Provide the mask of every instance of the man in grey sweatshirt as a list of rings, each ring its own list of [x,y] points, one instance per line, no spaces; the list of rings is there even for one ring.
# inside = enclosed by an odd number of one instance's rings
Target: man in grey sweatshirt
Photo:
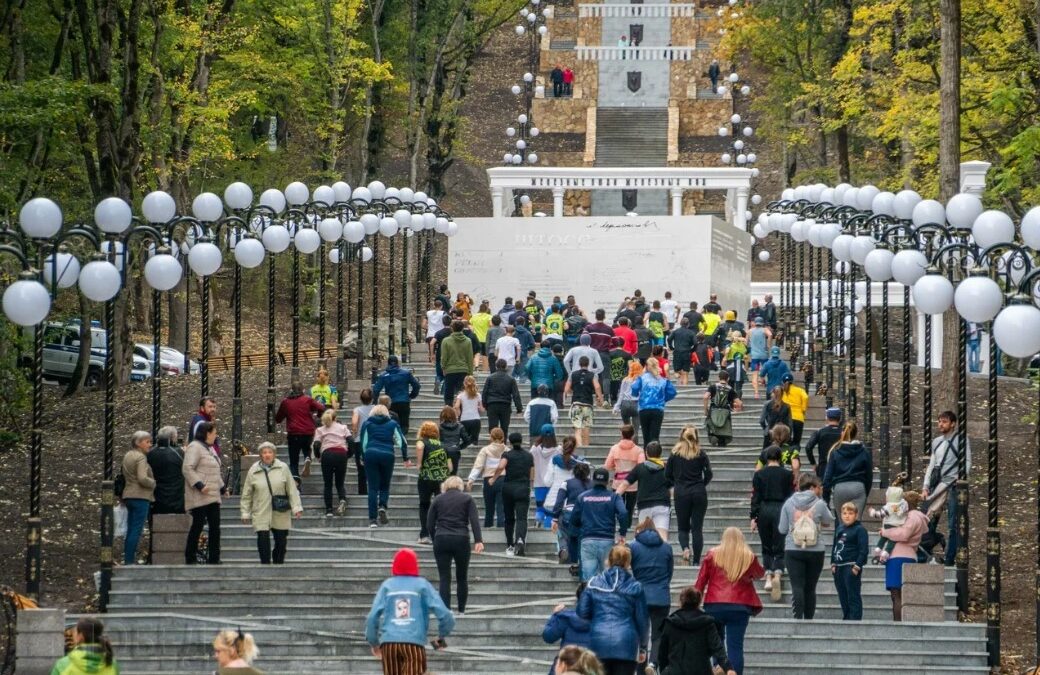
[[[816,607],[816,586],[822,570],[825,556],[825,547],[822,537],[822,527],[833,527],[835,520],[829,508],[822,498],[822,483],[817,475],[805,472],[799,477],[798,486],[799,490],[784,503],[778,525],[779,532],[785,535],[784,561],[791,579],[793,614],[795,619],[813,619]]]

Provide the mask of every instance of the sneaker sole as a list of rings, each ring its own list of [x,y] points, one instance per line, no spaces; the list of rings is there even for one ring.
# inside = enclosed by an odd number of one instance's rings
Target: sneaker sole
[[[381,525],[388,525],[388,517],[385,509],[380,509],[378,513],[378,520]]]

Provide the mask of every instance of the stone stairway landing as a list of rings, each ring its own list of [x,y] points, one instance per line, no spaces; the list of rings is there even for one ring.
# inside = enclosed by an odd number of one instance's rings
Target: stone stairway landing
[[[667,140],[668,112],[667,108],[600,107],[597,112],[596,157],[595,166],[614,167],[650,167],[667,165]],[[655,214],[659,215],[668,214],[668,196],[665,190],[641,190],[636,193],[637,201],[633,208],[626,208],[621,191],[593,191],[592,196],[592,215],[619,216],[631,211],[645,215]]]

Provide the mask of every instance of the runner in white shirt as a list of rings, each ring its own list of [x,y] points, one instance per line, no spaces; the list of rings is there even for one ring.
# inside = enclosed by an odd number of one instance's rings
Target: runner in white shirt
[[[429,360],[433,360],[435,352],[434,336],[443,326],[443,317],[445,313],[443,309],[441,300],[435,298],[434,303],[434,309],[427,311],[424,323],[426,332],[425,339],[428,346]]]
[[[519,340],[514,336],[515,330],[514,326],[510,325],[506,327],[506,335],[497,340],[495,351],[499,359],[504,359],[510,369],[514,367],[520,355],[521,346]]]
[[[665,299],[660,303],[662,312],[665,316],[668,323],[668,329],[671,330],[678,321],[678,303],[672,299],[672,295],[670,291],[665,292]]]

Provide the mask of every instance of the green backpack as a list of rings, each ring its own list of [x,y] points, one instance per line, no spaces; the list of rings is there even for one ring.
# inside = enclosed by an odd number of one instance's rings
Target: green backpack
[[[649,313],[648,322],[648,326],[655,338],[660,338],[664,337],[665,328],[664,324],[665,318],[663,313],[654,311]]]
[[[424,480],[443,481],[450,475],[450,463],[448,455],[442,444],[438,439],[429,438],[423,440],[424,448],[423,459],[419,471],[419,478]]]

